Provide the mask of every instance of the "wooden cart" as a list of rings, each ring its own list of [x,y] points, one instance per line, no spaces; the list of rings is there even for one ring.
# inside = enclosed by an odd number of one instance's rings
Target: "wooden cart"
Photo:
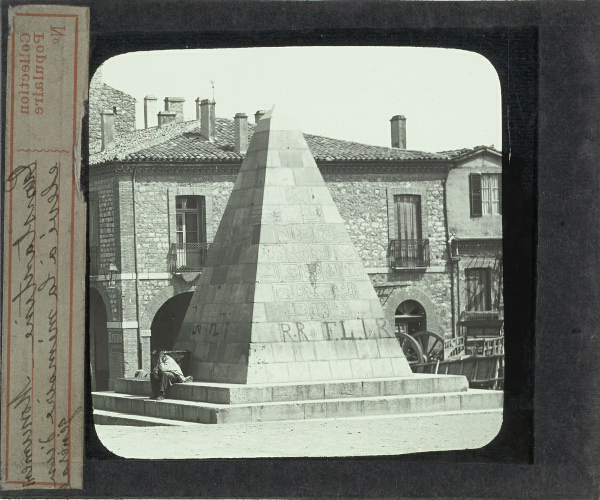
[[[412,334],[397,333],[400,342],[406,357],[414,373],[448,374],[453,375],[464,375],[468,380],[471,388],[503,389],[504,379],[504,336],[467,338],[463,337],[455,339],[445,340],[437,333],[423,330]]]

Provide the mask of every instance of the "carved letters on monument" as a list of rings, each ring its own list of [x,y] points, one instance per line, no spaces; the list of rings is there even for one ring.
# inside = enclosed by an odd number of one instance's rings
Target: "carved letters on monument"
[[[410,375],[411,371],[392,332],[387,330],[383,310],[332,198],[312,157],[301,132],[293,127],[290,120],[267,113],[257,126],[211,249],[195,295],[202,300],[203,308],[189,309],[176,342],[176,349],[189,349],[194,353],[190,359],[192,374],[200,380],[228,383],[272,383],[347,379],[350,370],[355,378]],[[301,343],[320,342],[318,363],[309,370],[305,356],[313,361],[317,347],[285,348],[281,343]],[[248,357],[227,354],[246,345]],[[352,360],[351,366],[339,363],[339,355]],[[270,349],[260,348],[256,344],[270,344]],[[187,324],[197,325],[193,334]]]

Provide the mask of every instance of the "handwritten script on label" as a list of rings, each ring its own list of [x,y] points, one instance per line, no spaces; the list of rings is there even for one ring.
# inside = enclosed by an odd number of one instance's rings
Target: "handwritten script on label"
[[[9,37],[7,71],[6,171],[4,181],[5,216],[2,343],[2,415],[1,484],[3,489],[82,488],[83,434],[83,368],[84,351],[85,206],[78,187],[82,105],[87,93],[88,9],[40,5],[9,8]]]

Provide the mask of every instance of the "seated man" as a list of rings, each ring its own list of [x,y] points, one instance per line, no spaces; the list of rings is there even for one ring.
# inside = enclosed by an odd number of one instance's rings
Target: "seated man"
[[[151,399],[164,400],[164,393],[169,386],[174,383],[185,382],[186,380],[179,366],[175,360],[166,354],[165,350],[161,349],[152,353],[154,355],[158,354],[156,365],[152,371],[151,376],[152,395]]]

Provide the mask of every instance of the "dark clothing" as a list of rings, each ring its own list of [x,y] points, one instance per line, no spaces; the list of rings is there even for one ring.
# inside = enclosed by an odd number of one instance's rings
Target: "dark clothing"
[[[171,384],[175,383],[180,382],[179,377],[175,373],[169,372],[162,372],[155,370],[151,373],[151,377],[152,394],[154,398],[160,393],[164,394],[164,393]]]

